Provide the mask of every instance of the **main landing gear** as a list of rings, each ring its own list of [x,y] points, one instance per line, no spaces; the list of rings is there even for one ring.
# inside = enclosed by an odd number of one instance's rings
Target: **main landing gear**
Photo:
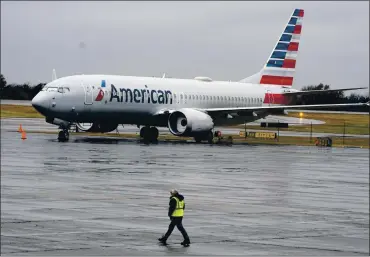
[[[159,134],[158,128],[154,127],[145,126],[140,129],[140,139],[141,137],[144,141],[145,142],[151,142],[149,143],[157,142]]]
[[[65,142],[69,140],[69,131],[66,129],[62,129],[64,130],[59,131],[58,136],[58,141],[61,142]]]
[[[200,135],[195,136],[194,139],[197,142],[195,143],[200,143],[202,141],[206,141],[210,144],[214,143],[213,142],[213,140],[214,136],[212,131],[207,132],[206,134]],[[216,133],[215,134],[216,136]]]

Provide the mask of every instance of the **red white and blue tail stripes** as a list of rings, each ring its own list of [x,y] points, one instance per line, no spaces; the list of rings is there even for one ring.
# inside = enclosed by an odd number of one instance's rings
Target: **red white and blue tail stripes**
[[[265,84],[283,86],[292,86],[294,77],[297,57],[299,47],[300,37],[302,29],[302,22],[304,14],[304,10],[300,9],[295,9],[291,16],[289,21],[286,26],[279,40],[275,46],[267,62],[261,72],[261,75],[259,83],[261,84]]]

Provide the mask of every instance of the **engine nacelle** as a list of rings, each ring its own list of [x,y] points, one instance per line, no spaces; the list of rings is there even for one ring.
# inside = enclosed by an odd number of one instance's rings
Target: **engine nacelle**
[[[214,125],[212,118],[207,114],[203,112],[192,109],[184,108],[179,110],[172,113],[169,117],[168,122],[168,126],[170,131],[173,135],[180,136],[194,136],[198,134],[203,134],[208,132],[212,130]]]
[[[80,130],[86,132],[92,132],[107,133],[113,131],[117,129],[118,125],[117,123],[76,123],[76,127]]]

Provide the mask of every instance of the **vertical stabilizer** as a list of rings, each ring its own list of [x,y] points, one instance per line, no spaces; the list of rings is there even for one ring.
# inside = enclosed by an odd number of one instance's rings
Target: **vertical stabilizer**
[[[300,40],[302,28],[302,22],[304,14],[304,9],[295,9],[292,14],[289,20],[280,36],[263,68],[257,73],[240,81],[241,82],[268,85],[284,86],[291,87],[293,83]]]

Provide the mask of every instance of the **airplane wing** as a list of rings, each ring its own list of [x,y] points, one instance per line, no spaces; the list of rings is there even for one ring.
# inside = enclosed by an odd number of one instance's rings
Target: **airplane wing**
[[[271,106],[265,105],[267,106],[253,107],[246,107],[224,108],[196,108],[197,110],[206,112],[210,114],[223,113],[234,113],[239,112],[244,113],[249,112],[253,113],[264,112],[275,112],[279,111],[281,112],[285,110],[293,109],[304,110],[324,110],[328,108],[332,108],[339,109],[347,107],[355,107],[370,106],[370,102],[365,103],[342,104],[328,104],[306,105],[287,105]]]
[[[329,93],[345,91],[353,90],[364,89],[369,89],[366,87],[359,87],[357,88],[350,88],[338,89],[320,90],[316,90],[302,91],[284,92],[283,95],[291,96],[300,95],[307,95],[314,94]]]
[[[338,104],[329,104],[307,105],[287,105],[271,106],[247,107],[223,108],[193,108],[199,111],[205,112],[212,116],[214,115],[233,114],[237,114],[241,115],[246,114],[252,114],[256,117],[258,113],[272,113],[270,114],[278,113],[282,113],[286,110],[292,109],[305,110],[324,110],[328,108],[335,109],[341,109],[347,107],[357,107],[370,106],[370,102],[365,103],[360,103]],[[152,114],[155,116],[168,116],[173,112],[177,109],[162,109]]]

